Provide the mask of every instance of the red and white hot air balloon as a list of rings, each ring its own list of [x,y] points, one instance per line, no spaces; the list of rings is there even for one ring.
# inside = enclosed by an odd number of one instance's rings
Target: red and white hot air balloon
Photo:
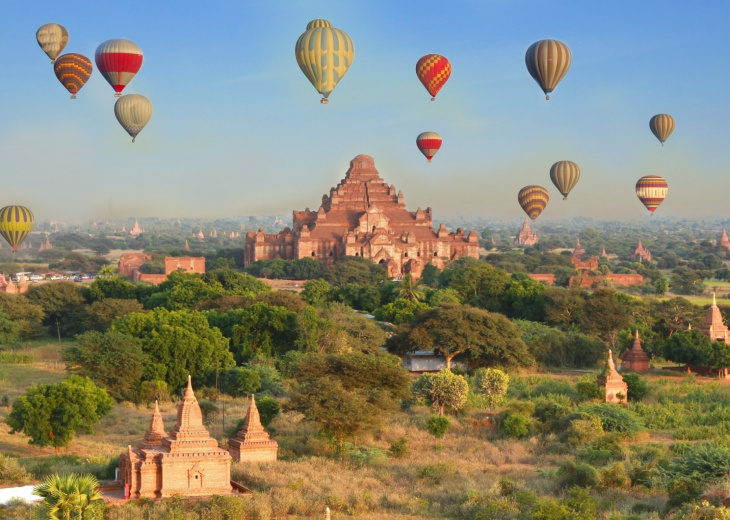
[[[96,50],[95,57],[97,68],[114,89],[116,97],[121,97],[121,93],[129,82],[132,80],[141,67],[143,60],[143,54],[141,49],[137,45],[130,41],[125,39],[116,39],[106,41],[100,44]]]
[[[427,131],[419,134],[416,140],[416,143],[419,149],[427,159],[429,163],[442,145],[442,139],[440,135],[435,132]]]

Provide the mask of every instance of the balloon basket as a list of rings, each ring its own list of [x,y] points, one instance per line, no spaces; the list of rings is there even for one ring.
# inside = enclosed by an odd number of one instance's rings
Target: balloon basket
[[[562,198],[564,199],[562,200],[567,200],[567,196]]]
[[[431,158],[427,159],[427,162],[431,163],[431,159],[429,159]]]
[[[324,98],[323,97],[320,101],[321,104],[327,104],[329,103],[328,99]]]
[[[548,93],[546,96],[546,100],[550,100],[550,96]]]
[[[136,137],[133,137],[132,139],[132,143],[136,143],[135,142]]]
[[[116,98],[122,97],[122,94],[118,92],[114,94],[114,97],[118,97]]]
[[[76,95],[74,94],[72,94],[70,98],[71,99],[76,99]]]
[[[436,98],[435,97],[431,97],[431,100],[432,102],[435,101]]]

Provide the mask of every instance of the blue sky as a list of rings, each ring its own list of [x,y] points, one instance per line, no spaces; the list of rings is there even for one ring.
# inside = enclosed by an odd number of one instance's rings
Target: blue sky
[[[412,1],[137,1],[114,2],[81,0],[71,3],[41,1],[4,3],[0,31],[6,79],[0,85],[0,169],[5,177],[0,204],[23,204],[34,210],[37,219],[92,219],[134,217],[220,217],[255,214],[290,214],[292,209],[316,208],[324,194],[342,178],[351,158],[362,152],[373,156],[383,179],[403,190],[408,208],[432,206],[436,216],[461,214],[520,218],[523,214],[516,201],[517,190],[529,183],[549,188],[551,201],[538,221],[576,215],[615,219],[650,219],[633,192],[636,179],[649,173],[665,176],[670,193],[655,216],[723,216],[730,191],[727,128],[730,78],[726,45],[730,5],[724,2],[660,2],[655,0],[604,2],[502,0],[425,3]],[[56,79],[48,60],[35,41],[36,28],[50,22],[64,24],[71,37],[64,52],[79,52],[92,58],[99,43],[112,38],[128,38],[144,49],[144,65],[124,92],[146,95],[154,104],[153,118],[134,144],[115,119],[113,90],[96,70],[74,101]],[[313,18],[324,18],[349,34],[355,46],[355,62],[324,106],[294,59],[294,43]],[[546,37],[564,41],[573,53],[573,65],[548,102],[526,70],[523,53],[532,42]],[[441,53],[452,61],[452,77],[433,102],[414,74],[415,61],[426,53]],[[549,180],[549,167],[560,159],[579,163],[583,177],[565,202]],[[647,121],[656,113],[672,113],[678,126],[663,148],[650,132]],[[440,132],[445,143],[430,165],[416,148],[415,137],[426,130]]]

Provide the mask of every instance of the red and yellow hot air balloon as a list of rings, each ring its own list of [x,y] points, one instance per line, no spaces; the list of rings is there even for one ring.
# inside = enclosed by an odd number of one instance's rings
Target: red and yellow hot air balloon
[[[434,101],[437,94],[450,77],[452,67],[448,59],[438,54],[427,54],[419,59],[416,65],[416,74],[423,85],[432,97],[431,100]]]
[[[549,200],[549,195],[547,190],[541,186],[531,185],[521,189],[518,194],[518,202],[527,215],[533,220],[537,218],[545,208]]]
[[[54,73],[63,86],[71,93],[71,99],[75,99],[78,92],[85,84],[91,75],[93,68],[90,60],[85,56],[75,53],[68,53],[57,58],[54,64]]]
[[[657,114],[651,118],[649,125],[652,132],[659,141],[663,144],[673,132],[676,126],[674,118],[668,114]]]
[[[441,136],[435,132],[427,131],[418,135],[416,142],[417,146],[423,155],[427,158],[428,162],[431,162],[433,156],[437,153],[441,146],[442,142]]]
[[[34,221],[33,213],[27,208],[19,205],[13,205],[0,208],[0,235],[2,235],[15,252],[25,238],[33,229]]]
[[[111,85],[115,91],[115,97],[121,97],[121,93],[127,85],[141,68],[143,60],[143,54],[141,49],[137,45],[130,41],[125,39],[112,39],[104,42],[97,47],[95,55],[95,61],[99,71]]]
[[[45,54],[51,59],[52,65],[58,56],[63,50],[67,44],[69,37],[67,30],[63,26],[53,23],[43,25],[39,28],[36,34],[37,42]]]
[[[564,200],[566,200],[569,193],[577,183],[580,178],[580,169],[577,164],[571,161],[559,161],[552,165],[550,172],[550,177],[553,183],[558,189],[563,196]]]
[[[668,185],[665,179],[657,175],[646,175],[639,179],[636,184],[636,194],[644,206],[653,214],[666,197],[668,190]]]
[[[568,47],[562,42],[555,40],[548,39],[536,42],[530,46],[526,52],[525,60],[528,71],[533,78],[540,86],[546,95],[546,99],[550,99],[550,94],[566,74],[571,64],[571,53]]]

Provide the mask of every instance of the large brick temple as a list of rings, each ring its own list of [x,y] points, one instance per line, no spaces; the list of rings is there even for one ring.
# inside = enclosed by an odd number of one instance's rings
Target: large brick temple
[[[464,256],[479,258],[479,242],[475,230],[467,234],[460,228],[451,234],[442,223],[437,230],[433,228],[431,207],[413,212],[406,209],[403,193],[383,181],[375,167],[373,158],[367,155],[359,155],[352,160],[343,180],[327,194],[323,195],[319,211],[293,211],[293,226],[277,234],[265,234],[262,230],[247,233],[243,263],[248,265],[258,260],[279,258],[289,260],[310,257],[329,264],[344,256],[360,256],[384,265],[391,277],[408,274],[418,278],[427,262],[442,267],[444,262]]]

